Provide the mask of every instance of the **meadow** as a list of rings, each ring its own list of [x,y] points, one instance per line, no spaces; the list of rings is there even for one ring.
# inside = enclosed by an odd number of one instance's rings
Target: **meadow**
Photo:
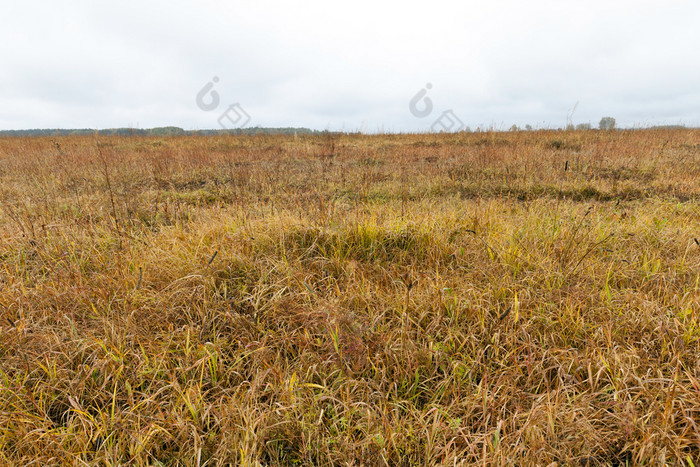
[[[638,130],[634,131],[553,131],[383,135],[350,134],[140,137],[73,136],[0,139],[0,465],[356,465],[700,465],[700,130]]]

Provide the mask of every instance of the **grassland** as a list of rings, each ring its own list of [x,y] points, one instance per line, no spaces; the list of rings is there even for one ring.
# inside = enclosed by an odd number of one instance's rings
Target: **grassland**
[[[0,465],[638,465],[700,465],[700,153],[700,131],[659,131],[478,133],[454,135],[363,135],[195,137],[82,137],[0,139]]]

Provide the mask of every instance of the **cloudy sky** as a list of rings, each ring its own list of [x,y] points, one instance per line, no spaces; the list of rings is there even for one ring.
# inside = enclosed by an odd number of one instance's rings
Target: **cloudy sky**
[[[250,1],[110,0],[4,1],[0,30],[0,129],[150,127],[173,125],[193,129],[245,126],[294,126],[347,131],[422,131],[462,123],[471,127],[509,128],[512,124],[551,128],[564,127],[569,117],[573,123],[597,123],[602,116],[613,116],[623,126],[667,124],[700,125],[700,3],[696,0],[593,0],[572,2],[567,0],[413,1]]]

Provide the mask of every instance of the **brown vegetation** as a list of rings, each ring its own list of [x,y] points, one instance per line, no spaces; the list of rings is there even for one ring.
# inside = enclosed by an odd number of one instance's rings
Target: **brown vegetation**
[[[81,137],[0,139],[0,464],[145,465],[549,465],[691,464],[700,454],[700,131],[478,133],[454,135],[359,135],[132,138]]]

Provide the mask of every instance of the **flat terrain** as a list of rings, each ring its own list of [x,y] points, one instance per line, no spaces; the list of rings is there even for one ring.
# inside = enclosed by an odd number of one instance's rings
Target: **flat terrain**
[[[335,465],[694,465],[700,452],[700,130],[387,135],[119,137],[2,138],[0,146],[0,465]]]

